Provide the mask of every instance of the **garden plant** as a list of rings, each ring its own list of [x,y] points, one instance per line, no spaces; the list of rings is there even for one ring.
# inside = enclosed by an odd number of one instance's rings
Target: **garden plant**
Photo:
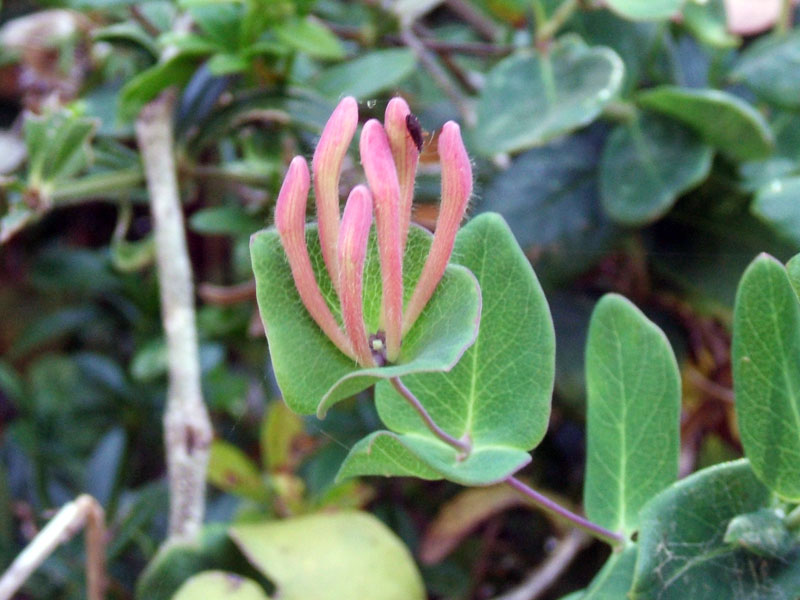
[[[22,0],[3,3],[0,15],[0,353],[0,598],[124,598],[194,600],[557,600],[792,600],[800,598],[800,207],[800,39],[791,0],[374,0]]]

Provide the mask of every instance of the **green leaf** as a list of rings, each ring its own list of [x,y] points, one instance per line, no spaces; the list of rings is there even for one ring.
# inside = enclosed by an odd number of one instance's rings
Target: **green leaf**
[[[89,166],[91,160],[90,141],[98,125],[96,120],[77,116],[63,111],[43,116],[27,116],[25,123],[25,139],[28,150],[28,185],[48,193],[55,183],[74,177]]]
[[[637,100],[642,106],[682,121],[697,132],[705,141],[736,161],[753,160],[767,157],[773,150],[774,139],[768,125],[761,114],[751,105],[735,96],[719,90],[703,89],[689,89],[672,86],[662,86],[639,94]]]
[[[669,19],[677,15],[683,5],[685,0],[607,0],[607,5],[621,16],[633,20],[662,20]]]
[[[637,553],[636,545],[630,545],[621,552],[613,552],[599,573],[595,576],[590,585],[584,592],[579,600],[619,600],[627,598],[627,594],[632,585]]]
[[[789,530],[785,524],[783,518],[773,509],[761,509],[755,512],[737,516],[731,520],[725,532],[724,541],[729,544],[737,544],[755,554],[769,558],[781,559],[787,556],[800,542]]]
[[[261,587],[254,581],[233,573],[221,571],[204,571],[187,579],[172,598],[172,600],[269,600],[269,598]]]
[[[587,460],[584,503],[587,516],[593,521],[613,531],[633,532],[639,527],[639,511],[650,498],[676,479],[678,473],[681,384],[677,361],[664,333],[629,301],[621,296],[608,293],[597,305],[591,319],[586,354],[587,402]]]
[[[162,547],[139,578],[136,584],[135,596],[137,600],[169,600],[186,580],[194,574],[211,569],[219,569],[238,573],[256,580],[260,576],[243,558],[240,551],[228,535],[227,526],[220,524],[204,526],[196,541],[189,543],[176,543]]]
[[[258,524],[237,525],[231,528],[230,534],[250,562],[277,586],[276,595],[283,600],[336,600],[366,598],[373,600],[423,600],[425,593],[421,578],[409,552],[392,531],[370,514],[357,512],[343,512],[311,515],[278,521]]]
[[[504,219],[495,213],[485,213],[476,217],[458,233],[451,261],[473,271],[481,287],[482,303],[481,328],[476,342],[465,353],[461,361],[448,373],[411,375],[404,380],[407,386],[421,398],[436,422],[457,437],[469,436],[474,444],[508,444],[528,451],[541,441],[547,427],[554,376],[555,341],[552,321],[546,299],[534,272]],[[428,432],[417,416],[388,384],[380,384],[377,396],[377,406],[382,420],[394,431],[423,433]]]
[[[415,71],[416,61],[415,56],[411,50],[404,48],[397,48],[374,51],[364,54],[353,60],[333,66],[323,71],[313,81],[314,87],[325,96],[338,99],[346,95],[351,95],[357,98],[368,98],[395,86]]]
[[[412,476],[423,479],[447,479],[465,486],[488,485],[499,482],[526,466],[532,459],[526,451],[503,445],[476,445],[467,458],[461,452],[427,434],[408,433],[400,435],[387,431],[377,431],[362,439],[351,448],[337,475],[337,481],[352,477],[368,475],[391,476]]]
[[[738,288],[734,313],[732,361],[737,414],[742,444],[756,474],[769,488],[786,499],[800,501],[800,426],[800,306],[784,266],[768,255],[761,255],[754,260],[744,273]]]
[[[800,205],[797,200],[800,195],[800,177],[790,177],[790,178],[775,180],[765,186],[758,191],[751,205],[752,213],[772,228],[785,240],[791,243],[796,247],[800,247]]]
[[[634,22],[621,19],[609,10],[590,10],[578,12],[573,20],[576,31],[592,46],[607,46],[616,52],[624,62],[625,70],[621,95],[627,95],[635,89],[646,69],[651,51],[660,37],[658,23]]]
[[[345,55],[345,50],[338,38],[321,22],[309,16],[305,18],[290,20],[275,26],[273,31],[279,40],[290,47],[316,58],[331,60],[342,59]]]
[[[730,521],[739,515],[761,509],[770,502],[771,494],[755,477],[746,459],[711,467],[685,478],[658,495],[642,511],[641,522],[649,524],[639,534],[639,552],[630,599],[690,600],[782,600],[799,597],[800,591],[800,552],[797,548],[782,560],[768,560],[736,545],[725,544],[724,537]]]
[[[293,448],[295,441],[304,431],[304,425],[302,419],[288,408],[283,401],[272,401],[268,406],[260,428],[260,446],[262,463],[269,472],[280,470],[291,472]]]
[[[689,30],[703,43],[716,48],[726,49],[736,47],[741,43],[741,39],[729,33],[727,29],[726,10],[724,0],[706,0],[702,2],[691,1],[686,3],[683,10],[684,23]]]
[[[786,265],[786,271],[793,289],[800,300],[800,253],[789,260]]]
[[[600,205],[597,178],[597,157],[601,152],[605,138],[590,131],[553,141],[545,146],[530,150],[516,157],[509,168],[495,177],[487,189],[484,200],[478,210],[499,212],[508,221],[517,240],[523,248],[535,247],[536,252],[547,246],[567,245],[587,229],[595,235],[604,217]]]
[[[204,234],[221,235],[249,235],[263,227],[263,219],[258,219],[245,212],[242,208],[233,205],[205,208],[196,212],[189,218],[189,225],[193,231]]]
[[[118,115],[120,120],[126,121],[135,119],[142,107],[166,88],[173,85],[183,86],[188,82],[195,70],[196,57],[192,54],[185,54],[181,53],[164,62],[155,65],[141,72],[125,84],[120,93],[118,101]]]
[[[333,345],[310,317],[300,301],[280,239],[273,228],[254,234],[251,241],[251,253],[256,281],[258,303],[267,333],[274,370],[285,401],[296,413],[309,414],[316,412],[321,418],[330,406],[365,389],[380,380],[420,371],[450,370],[476,338],[480,312],[480,291],[474,276],[464,267],[449,265],[434,295],[414,326],[404,338],[400,356],[396,364],[378,368],[361,369]],[[369,333],[377,332],[380,314],[381,276],[374,228],[370,240],[364,278],[364,313]],[[430,245],[431,235],[420,228],[414,227],[410,230],[404,266],[404,288],[407,302],[421,271]],[[338,317],[340,311],[333,287],[322,259],[316,225],[306,228],[306,239],[317,279],[333,313]]]
[[[793,109],[800,108],[800,76],[796,67],[800,59],[800,31],[795,31],[785,36],[766,36],[759,39],[743,52],[731,74],[731,79],[743,83],[762,99],[783,107]]]
[[[624,73],[624,65],[618,55],[608,48],[600,47],[589,48],[577,38],[571,36],[562,40],[546,53],[523,51],[513,54],[496,65],[489,73],[478,104],[477,113],[478,123],[474,132],[477,149],[485,154],[519,151],[539,145],[591,123],[620,90]]]
[[[703,181],[711,171],[712,151],[691,132],[675,121],[646,114],[629,123],[618,126],[609,139],[601,159],[600,170],[600,187],[603,206],[611,218],[625,225],[642,225],[657,219],[665,214],[673,206],[679,195]]]
[[[257,465],[235,446],[222,440],[213,440],[210,449],[207,477],[208,481],[218,488],[226,492],[258,501],[264,501],[267,496],[267,489],[263,482]]]
[[[413,438],[402,435],[396,440],[445,477],[456,477],[473,485],[501,480],[527,459],[526,453],[540,442],[547,429],[555,367],[555,341],[552,321],[546,299],[529,263],[503,218],[493,213],[483,213],[467,224],[457,235],[452,261],[469,269],[479,281],[482,297],[481,327],[476,341],[453,369],[445,373],[417,373],[403,378],[403,382],[421,402],[436,423],[456,439],[469,439],[473,447],[472,454],[459,462],[458,453],[435,440],[419,416],[387,381],[379,383],[376,389],[376,405],[383,424],[398,434],[412,434],[430,438],[430,446],[423,445]],[[494,453],[506,466],[483,470],[484,451]],[[448,464],[446,471],[439,463],[442,459]],[[436,454],[427,457],[427,449]],[[385,459],[380,456],[382,470]]]
[[[247,57],[237,53],[218,53],[211,57],[207,64],[210,73],[215,76],[221,76],[236,73],[240,73],[246,71],[250,66],[250,62]]]

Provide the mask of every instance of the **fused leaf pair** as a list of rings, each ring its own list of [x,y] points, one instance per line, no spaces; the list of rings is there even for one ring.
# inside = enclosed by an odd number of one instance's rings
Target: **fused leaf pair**
[[[275,228],[253,236],[252,253],[260,306],[270,344],[277,379],[287,403],[298,412],[323,414],[328,406],[371,385],[377,380],[419,371],[449,370],[476,337],[480,311],[480,290],[468,270],[448,265],[454,241],[472,190],[471,166],[456,123],[450,122],[444,126],[439,143],[442,173],[442,205],[435,236],[410,225],[414,183],[419,154],[416,121],[404,100],[397,98],[388,103],[384,125],[372,118],[361,128],[360,149],[367,184],[353,187],[340,218],[339,181],[342,165],[358,124],[357,101],[349,97],[341,101],[324,128],[312,164],[318,225],[305,225],[305,215],[311,176],[304,158],[293,159],[276,203]]]

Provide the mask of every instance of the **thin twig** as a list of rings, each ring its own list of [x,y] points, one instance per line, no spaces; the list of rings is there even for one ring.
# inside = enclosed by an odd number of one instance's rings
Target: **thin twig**
[[[469,3],[464,0],[446,0],[446,4],[450,10],[459,16],[488,41],[492,42],[498,38],[500,34],[500,29],[490,20],[482,14]]]
[[[525,496],[530,501],[540,509],[553,516],[564,520],[594,537],[613,546],[618,546],[624,542],[624,538],[621,534],[610,531],[569,510],[535,490],[511,474],[503,480],[508,485]],[[452,447],[468,454],[472,448],[470,440],[458,440],[443,430],[434,420],[414,394],[406,387],[397,376],[389,380],[395,388],[421,417],[430,431],[439,439]]]
[[[555,548],[542,565],[532,572],[530,576],[516,588],[494,599],[495,600],[536,600],[554,584],[569,566],[577,555],[588,543],[590,539],[587,535],[577,530],[572,530],[558,542]]]
[[[480,42],[465,42],[441,40],[428,37],[420,37],[420,41],[429,49],[438,53],[444,53],[463,54],[484,57],[502,57],[512,53],[515,49],[514,45],[502,44],[496,44]],[[403,43],[399,36],[389,35],[384,38],[387,42],[399,44]]]
[[[16,558],[0,579],[0,600],[10,600],[30,576],[60,545],[65,543],[82,529],[86,528],[86,546],[87,600],[103,600],[106,583],[105,570],[105,542],[106,538],[103,509],[94,498],[88,495],[82,495],[63,506],[59,511]]]
[[[437,84],[450,99],[456,107],[467,125],[473,125],[475,121],[475,113],[468,100],[451,80],[445,71],[438,63],[435,58],[410,28],[404,28],[400,34],[403,41],[414,53],[422,65],[426,69]]]
[[[510,476],[504,480],[510,486],[524,495],[535,503],[541,509],[558,518],[564,519],[572,525],[601,540],[613,546],[617,546],[623,543],[624,539],[622,535],[608,530],[568,510],[525,484],[514,476]]]
[[[709,379],[702,373],[693,367],[689,367],[686,372],[693,384],[701,391],[711,397],[728,404],[734,404],[735,398],[733,390],[717,383]]]
[[[238,304],[244,302],[256,300],[256,289],[255,280],[251,280],[246,282],[230,286],[221,286],[209,283],[201,283],[198,287],[198,296],[205,302],[212,304],[223,306]]]
[[[467,441],[457,439],[446,432],[436,423],[421,403],[416,397],[402,382],[398,377],[394,377],[389,380],[393,386],[406,400],[409,404],[421,417],[430,431],[438,438],[452,447],[461,451],[468,455],[471,450],[471,443]]]
[[[192,277],[177,181],[172,130],[172,119],[176,97],[174,91],[167,91],[144,107],[136,123],[137,137],[144,164],[153,217],[163,322],[167,340],[169,375],[168,398],[164,421],[170,496],[169,543],[194,540],[203,522],[205,506],[205,481],[212,430],[202,395]]]

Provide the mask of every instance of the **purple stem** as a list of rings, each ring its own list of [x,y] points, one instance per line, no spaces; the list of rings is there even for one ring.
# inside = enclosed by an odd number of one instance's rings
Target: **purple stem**
[[[546,512],[569,522],[577,528],[582,530],[595,538],[605,542],[612,546],[620,546],[626,540],[622,534],[608,530],[565,508],[538,492],[511,475],[503,480],[508,485],[522,494]],[[394,388],[406,399],[409,404],[421,417],[430,431],[439,439],[456,449],[468,454],[472,448],[471,442],[456,439],[439,427],[421,403],[397,376],[389,379]]]
[[[394,377],[389,380],[393,386],[407,401],[412,408],[418,413],[425,423],[428,428],[437,438],[456,449],[468,455],[471,451],[472,447],[470,442],[457,439],[446,432],[440,427],[436,423],[421,403],[416,397],[402,382],[398,377]]]
[[[620,534],[606,529],[570,511],[528,486],[512,475],[503,480],[514,489],[521,493],[531,500],[544,511],[566,520],[590,535],[613,546],[618,546],[624,542],[624,537]]]

